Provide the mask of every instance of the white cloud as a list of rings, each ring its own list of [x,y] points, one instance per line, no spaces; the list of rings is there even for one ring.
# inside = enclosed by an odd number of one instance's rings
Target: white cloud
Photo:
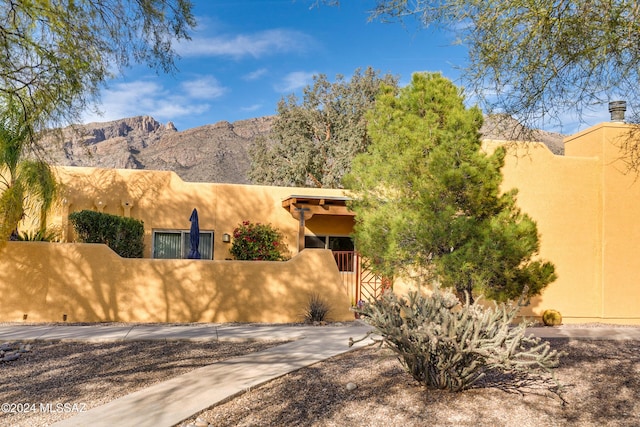
[[[288,93],[293,92],[306,86],[312,83],[313,77],[318,72],[311,72],[298,71],[287,74],[279,83],[274,86],[275,90],[282,93]]]
[[[225,87],[221,86],[219,82],[212,76],[205,76],[200,78],[182,83],[181,88],[186,91],[187,96],[198,99],[214,99],[223,95],[227,90]]]
[[[296,31],[281,29],[274,29],[251,34],[226,35],[211,37],[194,37],[189,41],[180,42],[176,49],[179,54],[185,57],[202,56],[228,56],[238,59],[246,57],[258,58],[273,54],[295,52],[305,52],[314,41],[309,35]]]
[[[264,106],[261,104],[254,104],[246,107],[242,107],[241,110],[247,112],[251,112],[256,111],[262,108]]]
[[[212,82],[208,79],[204,78],[181,84],[187,87],[184,94],[172,92],[155,81],[141,80],[123,83],[116,83],[101,92],[101,101],[98,107],[100,114],[96,112],[87,112],[82,118],[83,123],[108,121],[143,115],[149,115],[160,121],[170,121],[180,117],[201,114],[210,109],[210,104],[194,100],[210,99],[214,95],[219,96],[218,92],[210,88],[202,91],[207,96],[194,96],[194,91],[203,86],[202,82]]]
[[[260,78],[268,73],[268,70],[265,68],[262,68],[246,74],[243,77],[244,80],[253,81],[251,80],[256,80]]]

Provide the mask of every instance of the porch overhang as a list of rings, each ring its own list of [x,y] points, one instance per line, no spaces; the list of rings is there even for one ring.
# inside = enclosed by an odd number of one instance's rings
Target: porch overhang
[[[347,197],[327,196],[315,196],[291,195],[282,201],[282,207],[288,210],[294,218],[299,219],[301,210],[304,214],[304,218],[309,219],[314,215],[352,216],[356,215],[346,207],[346,203],[351,199]]]

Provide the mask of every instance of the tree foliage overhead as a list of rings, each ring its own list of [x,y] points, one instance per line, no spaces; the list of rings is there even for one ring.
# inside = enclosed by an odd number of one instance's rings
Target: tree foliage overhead
[[[13,0],[2,2],[0,8],[0,104],[7,105],[10,101],[19,105],[26,120],[43,126],[57,121],[75,119],[79,112],[97,97],[99,86],[118,68],[129,65],[131,61],[145,63],[168,72],[173,69],[175,54],[172,48],[173,41],[188,38],[187,30],[195,25],[190,0]]]
[[[599,111],[605,110],[607,102],[622,98],[632,103],[635,121],[638,121],[640,90],[640,9],[636,1],[624,0],[592,0],[570,1],[546,0],[440,0],[376,0],[371,18],[386,21],[396,21],[414,17],[424,25],[448,30],[461,43],[469,48],[469,60],[465,67],[466,86],[481,97],[483,109],[488,113],[490,106],[516,117],[526,124],[539,123],[542,118],[546,123],[562,124],[564,114],[572,114],[582,118],[585,109],[596,106]],[[335,4],[336,0],[327,0],[322,3]]]
[[[344,182],[354,193],[352,207],[356,214],[355,238],[359,251],[373,262],[374,270],[388,276],[416,272],[447,287],[455,288],[460,295],[478,293],[499,301],[518,298],[526,287],[529,296],[536,295],[555,278],[554,267],[551,263],[533,259],[540,249],[536,223],[516,207],[516,190],[502,193],[500,189],[505,150],[499,149],[489,156],[482,152],[479,130],[482,123],[482,112],[477,108],[467,109],[458,88],[439,74],[415,73],[410,85],[401,89],[398,96],[394,88],[389,87],[379,96],[373,109],[367,114],[369,134],[372,141],[367,152],[356,157],[352,171]]]
[[[339,74],[334,82],[329,82],[325,74],[314,76],[314,84],[304,89],[302,103],[293,94],[280,101],[277,108],[277,115],[270,136],[257,141],[250,153],[252,162],[249,178],[254,183],[261,184],[291,186],[306,186],[332,188],[340,188],[342,177],[351,169],[351,162],[355,155],[365,151],[369,143],[366,127],[365,112],[372,107],[381,83],[397,88],[397,78],[390,75],[382,76],[370,67],[363,72],[357,70],[348,82]]]

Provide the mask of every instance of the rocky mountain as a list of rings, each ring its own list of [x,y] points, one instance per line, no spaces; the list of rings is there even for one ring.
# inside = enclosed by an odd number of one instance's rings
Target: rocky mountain
[[[185,181],[198,182],[248,183],[247,174],[250,164],[248,150],[258,136],[267,135],[273,123],[273,116],[255,118],[233,122],[222,121],[214,124],[178,131],[172,123],[162,124],[147,115],[108,122],[73,126],[52,133],[42,143],[45,158],[56,165],[163,170],[173,170]],[[494,116],[487,119],[481,131],[485,138],[495,139],[540,141],[546,143],[555,154],[563,154],[562,135],[540,131],[528,131],[516,121],[508,117]]]
[[[273,117],[263,117],[239,121],[232,123],[224,121],[179,132],[172,123],[162,124],[147,115],[108,122],[72,126],[50,134],[43,144],[46,159],[56,165],[165,170],[175,171],[185,181],[206,182],[249,183],[246,177],[250,163],[248,150],[256,137],[268,133]]]
[[[565,135],[536,129],[530,129],[524,126],[512,117],[505,115],[492,115],[485,118],[483,125],[480,131],[483,137],[487,139],[513,141],[528,141],[543,142],[555,155],[564,155],[564,144],[563,139]]]

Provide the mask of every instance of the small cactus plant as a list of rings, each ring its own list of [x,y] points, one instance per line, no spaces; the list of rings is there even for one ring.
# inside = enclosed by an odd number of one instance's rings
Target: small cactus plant
[[[562,316],[560,312],[556,310],[550,309],[546,310],[545,310],[542,316],[542,319],[545,326],[557,326],[562,324]]]

